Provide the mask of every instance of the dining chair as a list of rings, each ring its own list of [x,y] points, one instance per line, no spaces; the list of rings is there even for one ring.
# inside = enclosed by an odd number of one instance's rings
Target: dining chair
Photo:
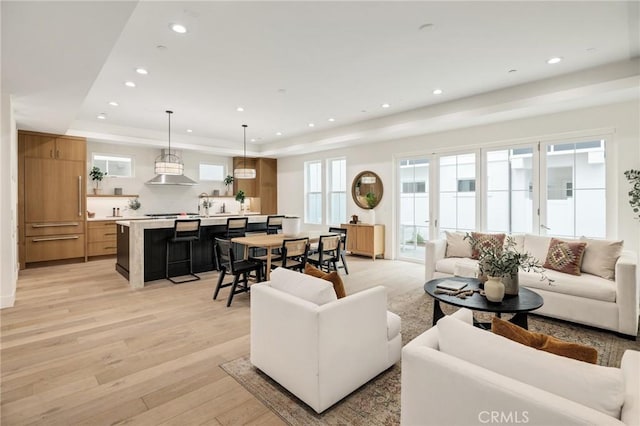
[[[250,291],[249,280],[249,275],[252,271],[256,273],[256,282],[262,281],[262,266],[260,262],[242,259],[236,261],[232,243],[228,240],[215,237],[214,252],[217,260],[216,264],[219,271],[219,276],[213,296],[213,300],[216,300],[221,288],[231,287],[227,302],[227,308],[231,305],[234,295],[237,294]],[[233,282],[223,283],[226,273],[233,275]]]
[[[342,264],[339,268],[344,268],[346,274],[349,274],[346,260],[347,234],[347,229],[339,227],[330,227],[329,230],[330,233],[337,233],[341,235],[340,259]]]
[[[335,235],[321,235],[319,239],[317,253],[309,255],[307,261],[321,270],[328,272],[332,270],[337,270],[337,262],[340,258],[341,242],[341,235]]]
[[[236,237],[241,237],[245,236],[248,226],[248,217],[241,217],[239,218],[236,217],[227,219],[226,234],[226,238],[228,239]]]
[[[276,260],[272,260],[271,269],[279,267],[303,272],[307,261],[309,246],[309,238],[296,238],[294,239],[284,239],[282,245],[280,258]]]
[[[267,216],[267,233],[270,234],[276,234],[280,231],[282,230],[282,219],[286,216],[282,215],[271,215]]]

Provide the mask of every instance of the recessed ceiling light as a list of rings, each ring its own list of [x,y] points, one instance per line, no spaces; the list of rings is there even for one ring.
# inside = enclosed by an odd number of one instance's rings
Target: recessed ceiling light
[[[170,27],[174,32],[182,34],[186,33],[187,31],[186,27],[180,24],[177,24],[173,23],[175,24],[170,24]]]
[[[562,61],[563,58],[561,57],[554,57],[547,60],[547,64],[556,64]]]
[[[309,128],[310,127],[314,127],[316,125],[313,123],[308,123]]]
[[[335,122],[335,118],[329,118],[328,121],[331,122]]]
[[[257,139],[253,138],[249,140],[252,142],[256,142],[256,140]]]
[[[283,134],[280,132],[276,132],[276,136],[280,136]]]
[[[97,115],[97,118],[103,120],[105,120],[107,118],[106,115],[107,114],[101,113]]]
[[[509,68],[508,73],[513,73],[517,72],[517,69],[510,69]]]
[[[242,107],[237,107],[236,111],[239,112],[243,112],[244,110],[244,108]]]
[[[383,108],[389,108],[390,106],[390,104],[386,103],[384,103],[380,106]]]
[[[110,104],[108,105],[115,107],[119,106],[118,102],[112,101],[111,101],[107,103]]]
[[[147,75],[148,73],[148,72],[145,68],[139,67],[135,69],[138,74],[144,75]]]
[[[192,133],[194,131],[191,129],[186,129],[187,134],[188,133]]]
[[[587,48],[586,51],[590,53],[595,52],[597,49],[593,47],[589,47],[591,48]]]
[[[162,45],[157,45],[156,48],[160,51],[166,51],[168,48],[166,46]]]
[[[134,88],[135,86],[136,88],[136,84],[134,82],[130,81],[126,81],[124,84],[128,87]]]
[[[444,92],[440,89],[434,89],[432,93],[435,95],[440,95]]]
[[[431,23],[426,23],[422,25],[420,25],[418,29],[420,30],[432,28],[435,25]]]

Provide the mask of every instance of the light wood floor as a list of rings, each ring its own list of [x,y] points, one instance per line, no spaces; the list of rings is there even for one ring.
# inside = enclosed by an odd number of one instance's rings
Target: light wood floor
[[[129,289],[128,282],[114,271],[114,260],[100,260],[87,263],[31,269],[20,272],[15,307],[0,311],[1,327],[1,425],[53,424],[162,424],[193,425],[282,424],[281,420],[221,369],[220,364],[249,353],[249,294],[236,295],[231,308],[225,308],[228,289],[223,289],[217,301],[211,299],[217,273],[201,274],[202,281],[176,285],[160,280],[138,291]],[[390,297],[423,284],[423,265],[348,256],[350,276],[341,272],[348,294],[376,285],[387,286]]]

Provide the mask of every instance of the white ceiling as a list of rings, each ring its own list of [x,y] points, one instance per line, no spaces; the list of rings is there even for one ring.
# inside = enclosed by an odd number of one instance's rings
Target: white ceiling
[[[2,2],[2,92],[12,94],[18,128],[83,135],[98,140],[159,146],[166,143],[167,125],[166,109],[172,109],[172,143],[178,147],[234,155],[242,149],[242,123],[248,124],[249,154],[286,155],[388,139],[638,97],[640,39],[638,2],[297,2]],[[189,31],[180,36],[169,29],[169,23],[183,23]],[[556,55],[565,59],[557,65],[548,65],[545,61]],[[134,71],[140,65],[150,72],[145,77]],[[133,89],[123,86],[127,79],[138,85]],[[445,91],[440,97],[432,94],[436,87]],[[107,115],[106,121],[95,118],[100,112]],[[108,101],[118,101],[119,107],[109,107]]]

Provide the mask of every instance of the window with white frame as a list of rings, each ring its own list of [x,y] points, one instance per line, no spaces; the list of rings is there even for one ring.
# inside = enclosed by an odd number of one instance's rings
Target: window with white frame
[[[199,165],[199,181],[213,181],[220,182],[224,180],[225,174],[225,170],[224,165],[218,164],[209,163],[205,163],[201,162]]]
[[[463,154],[440,156],[439,161],[439,201],[440,231],[471,231],[476,229],[476,153],[465,153]]]
[[[107,176],[114,177],[134,177],[134,168],[132,156],[111,154],[102,154],[92,153],[92,166],[100,168],[102,172],[106,172]]]
[[[322,162],[318,160],[305,162],[305,223],[316,224],[322,224]]]
[[[328,225],[338,225],[345,222],[346,218],[346,167],[346,159],[340,158],[338,159],[331,159],[327,160],[328,179]]]

